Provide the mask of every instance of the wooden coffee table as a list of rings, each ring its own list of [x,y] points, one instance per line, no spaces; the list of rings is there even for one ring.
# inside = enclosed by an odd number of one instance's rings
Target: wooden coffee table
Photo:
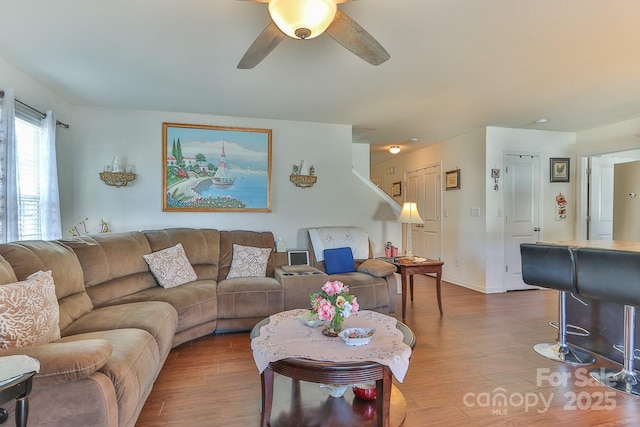
[[[328,417],[327,409],[322,409],[321,405],[338,405],[351,407],[352,423],[342,425],[365,426],[398,426],[402,424],[406,415],[406,403],[400,390],[392,386],[392,374],[389,367],[375,362],[327,362],[298,358],[287,358],[270,363],[261,375],[262,393],[262,410],[261,427],[271,426],[300,425],[299,421],[319,410]],[[330,397],[323,402],[316,393],[308,392],[309,388],[299,381],[312,383],[329,384],[350,384],[375,382],[376,386],[375,414],[368,413],[371,417],[357,416],[358,412],[372,412],[374,403],[368,404],[354,398],[349,405],[348,398],[353,395],[346,394],[338,401]],[[292,379],[292,396],[289,400],[289,408],[274,407],[274,393],[275,373]],[[396,326],[403,334],[405,343],[413,349],[415,345],[415,335],[406,325],[398,321]],[[259,336],[261,327],[268,324],[270,319],[266,317],[251,330],[251,339]],[[287,418],[293,418],[292,424],[287,423]],[[293,415],[287,417],[287,411]]]

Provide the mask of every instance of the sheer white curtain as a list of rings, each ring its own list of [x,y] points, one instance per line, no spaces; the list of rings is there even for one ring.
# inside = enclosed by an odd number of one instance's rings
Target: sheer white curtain
[[[52,111],[46,111],[46,117],[41,121],[40,160],[40,169],[39,173],[40,183],[40,207],[41,229],[41,239],[50,240],[62,238],[59,199],[56,153],[55,134],[56,136],[56,120]]]
[[[3,98],[0,98],[0,234],[0,242],[7,242],[14,241],[19,239],[19,217],[18,194],[18,178],[16,149],[15,126],[15,97],[13,89],[5,89]]]

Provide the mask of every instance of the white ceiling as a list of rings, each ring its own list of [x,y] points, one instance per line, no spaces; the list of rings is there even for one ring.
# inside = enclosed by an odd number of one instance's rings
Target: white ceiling
[[[325,35],[306,41],[286,39],[253,70],[237,70],[236,65],[251,43],[270,21],[266,4],[234,0],[112,0],[99,2],[70,0],[0,0],[0,55],[76,105],[85,105],[349,124],[354,126],[354,142],[371,142],[373,163],[388,155],[388,146],[398,144],[405,152],[485,126],[496,126],[578,131],[640,116],[640,0],[359,0],[340,5],[340,9],[369,31],[391,54],[391,59],[378,67],[367,64]],[[544,116],[548,124],[533,123]],[[412,137],[420,138],[417,144],[407,142]]]

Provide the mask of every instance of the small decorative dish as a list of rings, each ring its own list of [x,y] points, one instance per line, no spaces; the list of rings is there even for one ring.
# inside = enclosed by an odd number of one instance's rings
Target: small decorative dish
[[[365,345],[369,343],[375,331],[375,328],[348,328],[341,331],[338,335],[344,342],[347,346],[358,346]]]
[[[327,384],[320,384],[320,388],[324,388],[328,390],[330,396],[336,398],[342,397],[348,388],[352,386],[348,385],[328,384]]]
[[[307,326],[313,327],[317,327],[325,324],[325,321],[319,319],[317,313],[313,313],[310,311],[306,311],[305,313],[297,316],[296,318],[302,323]]]

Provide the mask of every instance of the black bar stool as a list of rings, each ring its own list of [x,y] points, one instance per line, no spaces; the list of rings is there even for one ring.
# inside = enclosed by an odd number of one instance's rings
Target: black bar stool
[[[589,332],[583,328],[567,324],[566,315],[566,302],[567,294],[575,294],[579,292],[576,283],[576,269],[574,253],[569,247],[563,246],[524,243],[520,245],[522,265],[522,278],[526,284],[559,290],[558,314],[558,321],[549,323],[558,329],[557,343],[541,343],[534,346],[536,352],[552,360],[577,365],[586,365],[594,363],[595,358],[588,353],[574,346],[567,343],[567,335],[589,336]]]
[[[640,305],[640,253],[627,251],[597,249],[593,248],[580,248],[576,251],[578,286],[580,294],[590,298],[616,303],[624,305],[624,334],[622,350],[624,357],[623,369],[618,371],[607,368],[593,369],[589,374],[600,383],[612,389],[634,395],[640,396],[640,378],[635,370],[635,327],[636,307]],[[614,345],[615,349],[620,350],[620,345]]]

